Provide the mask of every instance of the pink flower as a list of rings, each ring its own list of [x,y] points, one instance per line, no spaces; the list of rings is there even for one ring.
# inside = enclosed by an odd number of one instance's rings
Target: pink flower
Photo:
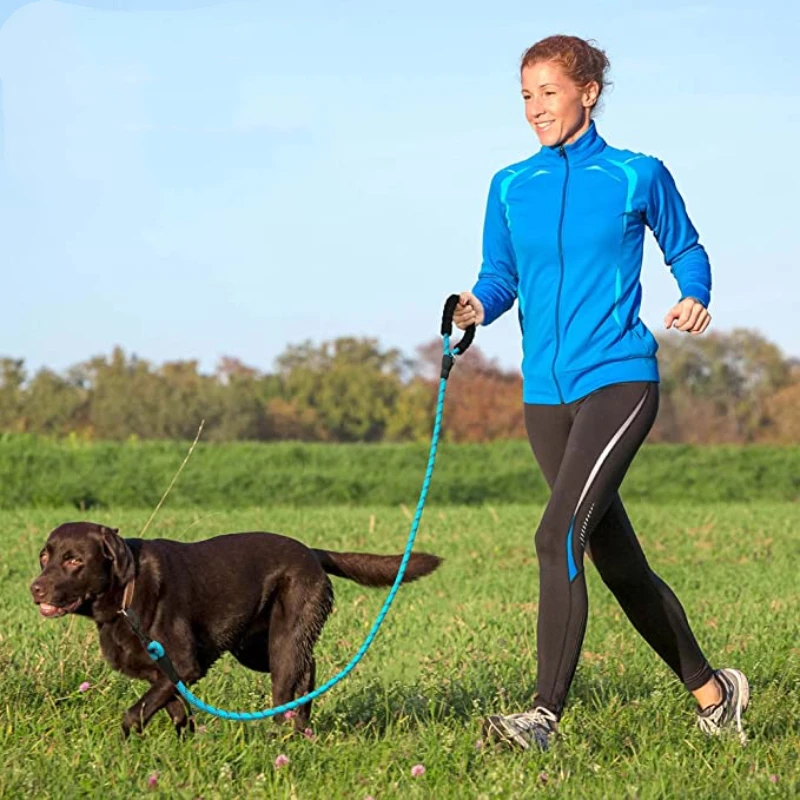
[[[476,750],[480,750],[483,748],[484,744],[483,740],[479,739],[478,739],[475,744],[475,748]]]
[[[91,688],[91,686],[90,682],[86,681],[85,681],[80,684],[78,688],[79,692],[83,693],[87,691]]]
[[[778,783],[779,779],[778,775],[772,773],[769,777],[770,782],[775,784]]]
[[[284,713],[284,719],[288,721],[291,720],[297,716],[297,712],[293,710],[289,710]]]
[[[415,764],[411,769],[411,776],[415,778],[420,777],[425,774],[426,768],[421,764]]]
[[[542,771],[539,775],[539,779],[542,784],[547,784],[549,780],[549,777],[547,773],[547,772]]]
[[[375,800],[375,798],[371,795],[369,795],[365,797],[364,800]]]
[[[316,736],[311,728],[306,728],[303,733],[304,737],[309,740],[311,741],[315,741],[317,737]]]
[[[152,789],[156,788],[158,784],[158,779],[159,773],[154,771],[148,778],[148,787]]]
[[[279,769],[285,766],[289,763],[289,758],[284,754],[279,754],[276,758],[274,764],[275,769]]]

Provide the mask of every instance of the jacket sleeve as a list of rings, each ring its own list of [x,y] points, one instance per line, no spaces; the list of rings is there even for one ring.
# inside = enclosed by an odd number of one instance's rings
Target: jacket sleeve
[[[707,253],[699,241],[699,236],[687,213],[684,202],[669,171],[661,161],[654,159],[656,165],[650,186],[646,212],[646,221],[652,231],[679,286],[681,298],[693,297],[707,308],[710,300],[711,282],[711,270]]]
[[[484,325],[488,325],[512,307],[517,295],[518,276],[515,257],[512,245],[505,211],[500,195],[500,184],[504,173],[495,174],[490,187],[483,230],[482,264],[473,292],[483,305],[485,313]]]

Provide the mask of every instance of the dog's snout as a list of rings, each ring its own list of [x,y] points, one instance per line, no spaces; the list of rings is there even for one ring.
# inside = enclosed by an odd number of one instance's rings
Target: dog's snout
[[[31,585],[30,589],[33,597],[35,601],[40,601],[44,598],[45,594],[45,588],[41,579],[36,579]]]

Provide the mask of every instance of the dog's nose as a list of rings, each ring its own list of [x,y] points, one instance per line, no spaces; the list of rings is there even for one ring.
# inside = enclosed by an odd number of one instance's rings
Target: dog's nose
[[[30,589],[33,596],[34,600],[38,601],[42,600],[45,594],[45,588],[39,580],[35,580],[31,585]]]

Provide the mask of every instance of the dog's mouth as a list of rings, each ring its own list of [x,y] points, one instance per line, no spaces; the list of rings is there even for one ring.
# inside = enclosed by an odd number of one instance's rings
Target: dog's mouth
[[[45,617],[50,618],[54,618],[63,616],[69,613],[73,613],[81,606],[84,601],[82,597],[69,604],[60,606],[42,602],[39,605],[40,614]]]

